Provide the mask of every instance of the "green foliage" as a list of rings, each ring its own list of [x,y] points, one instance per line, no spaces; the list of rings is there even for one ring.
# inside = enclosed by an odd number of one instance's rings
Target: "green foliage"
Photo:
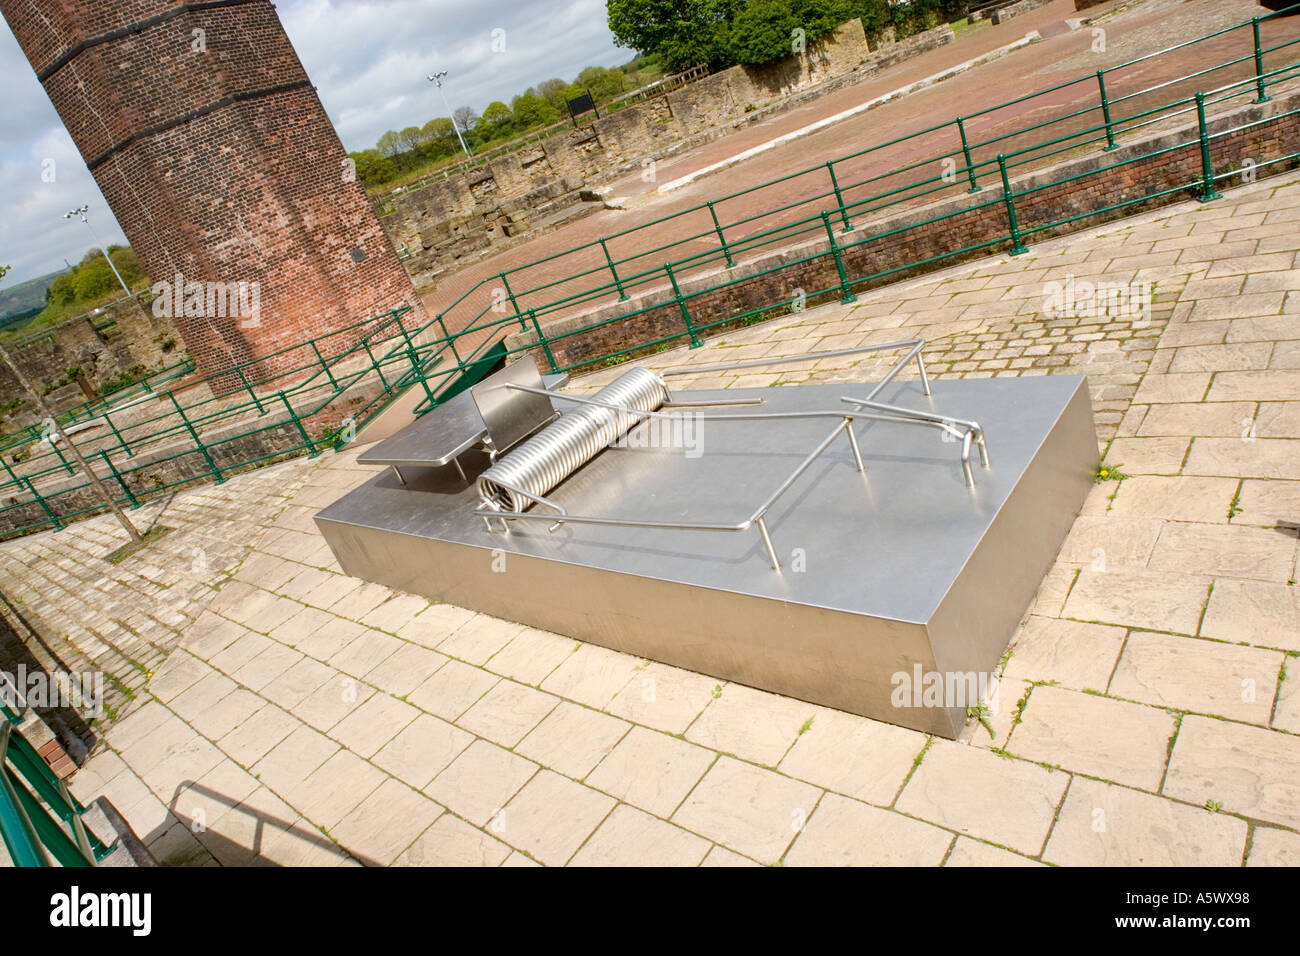
[[[392,160],[385,156],[377,149],[370,149],[349,154],[354,163],[358,181],[367,186],[384,182],[396,175],[396,167]]]
[[[527,92],[514,98],[511,103],[511,107],[515,129],[520,132],[557,122],[561,118],[559,112],[550,102],[533,92]]]
[[[145,366],[138,364],[106,379],[100,383],[99,390],[100,395],[106,395],[134,384],[144,378],[150,372]]]
[[[576,80],[576,85],[591,93],[597,103],[603,103],[613,99],[624,92],[625,75],[622,70],[602,67],[588,67],[579,73]]]
[[[645,54],[655,54],[668,72],[677,72],[701,63],[716,67],[729,65],[728,26],[745,5],[744,0],[607,0],[607,22],[618,44]]]
[[[800,26],[805,30],[809,41],[820,39],[835,31],[840,25],[860,15],[858,8],[859,4],[849,0],[791,0],[791,9]]]
[[[796,32],[802,25],[795,15],[788,0],[750,0],[731,25],[729,33],[731,55],[736,62],[748,65],[760,65],[784,59],[794,52],[792,42]]]
[[[896,39],[901,39],[919,33],[937,26],[940,20],[941,0],[908,0],[908,2],[891,5],[890,11],[892,23],[895,28]]]
[[[509,123],[513,118],[511,110],[504,102],[494,101],[484,109],[481,119],[481,123],[491,126],[498,126]]]
[[[861,20],[864,31],[869,40],[875,42],[892,23],[891,9],[887,0],[853,0],[850,5],[854,12]]]
[[[45,306],[30,322],[22,325],[16,324],[5,331],[20,335],[55,324],[124,295],[103,251],[92,248],[74,269],[57,277],[47,290]],[[108,254],[117,270],[131,289],[138,290],[148,285],[148,278],[131,248],[123,246],[108,246]]]
[[[398,139],[398,132],[390,130],[381,135],[377,143],[377,150],[385,157],[392,158],[402,151]]]

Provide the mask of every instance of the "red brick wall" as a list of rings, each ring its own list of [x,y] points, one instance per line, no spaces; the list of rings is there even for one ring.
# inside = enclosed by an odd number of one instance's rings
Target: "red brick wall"
[[[172,281],[178,271],[190,282],[260,282],[260,323],[230,317],[176,316],[175,323],[202,371],[215,371],[371,317],[405,302],[419,308],[412,285],[358,183],[348,180],[345,152],[269,0],[227,0],[223,3],[188,4],[173,0],[0,0],[0,7],[153,282]],[[335,336],[325,351],[346,349],[354,336]],[[206,51],[194,50],[195,30],[202,30]],[[270,361],[269,371],[289,363]]]

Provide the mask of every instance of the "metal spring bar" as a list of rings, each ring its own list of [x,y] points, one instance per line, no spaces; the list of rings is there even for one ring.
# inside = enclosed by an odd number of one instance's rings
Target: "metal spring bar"
[[[920,355],[924,340],[910,340],[902,342],[744,362],[723,366],[674,370],[663,374],[690,374],[772,364],[905,347],[910,349],[864,399],[843,398],[846,403],[864,406],[872,411],[849,411],[767,412],[736,414],[701,414],[701,421],[746,421],[821,418],[838,418],[836,426],[746,520],[734,524],[654,521],[569,514],[559,502],[498,481],[498,485],[524,499],[551,509],[553,513],[544,514],[504,509],[499,503],[485,498],[474,514],[483,518],[490,531],[493,517],[501,521],[502,531],[508,531],[508,520],[525,519],[550,521],[549,532],[566,523],[690,530],[742,532],[756,526],[774,571],[782,568],[765,521],[769,509],[843,431],[847,434],[858,472],[866,472],[853,423],[859,419],[935,428],[963,438],[962,461],[967,487],[974,487],[969,461],[972,442],[978,442],[985,467],[989,465],[983,432],[978,423],[943,417],[930,413],[870,401],[909,362],[916,359],[926,395],[931,393]],[[668,414],[511,383],[507,387],[631,416],[643,421],[672,417]]]

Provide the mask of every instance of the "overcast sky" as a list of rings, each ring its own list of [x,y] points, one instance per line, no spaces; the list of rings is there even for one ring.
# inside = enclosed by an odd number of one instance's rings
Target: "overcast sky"
[[[467,104],[480,112],[491,100],[507,100],[527,87],[554,76],[570,80],[586,65],[612,66],[631,59],[633,52],[615,47],[606,24],[604,0],[280,0],[275,6],[347,150],[369,148],[385,130],[422,124],[447,112],[434,85],[423,79],[430,73],[447,69],[446,92],[452,108]],[[3,283],[8,286],[76,262],[90,246],[125,241],[121,231],[7,25],[0,18],[0,78],[5,98],[0,123],[0,264],[14,267]],[[86,203],[93,232],[78,221],[64,221],[63,212]]]

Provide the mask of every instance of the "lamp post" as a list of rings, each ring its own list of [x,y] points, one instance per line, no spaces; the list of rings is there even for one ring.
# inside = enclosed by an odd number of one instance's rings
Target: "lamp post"
[[[98,238],[88,219],[88,205],[83,205],[64,214],[63,218],[68,219],[79,218],[91,231],[97,245]],[[126,295],[130,297],[132,293],[113,263],[106,247],[104,251],[105,258]]]
[[[426,77],[427,80],[434,83],[438,88],[458,139],[462,148],[468,157],[473,157],[457,125],[453,114],[442,86],[442,79],[447,75],[447,71],[443,70]]]

